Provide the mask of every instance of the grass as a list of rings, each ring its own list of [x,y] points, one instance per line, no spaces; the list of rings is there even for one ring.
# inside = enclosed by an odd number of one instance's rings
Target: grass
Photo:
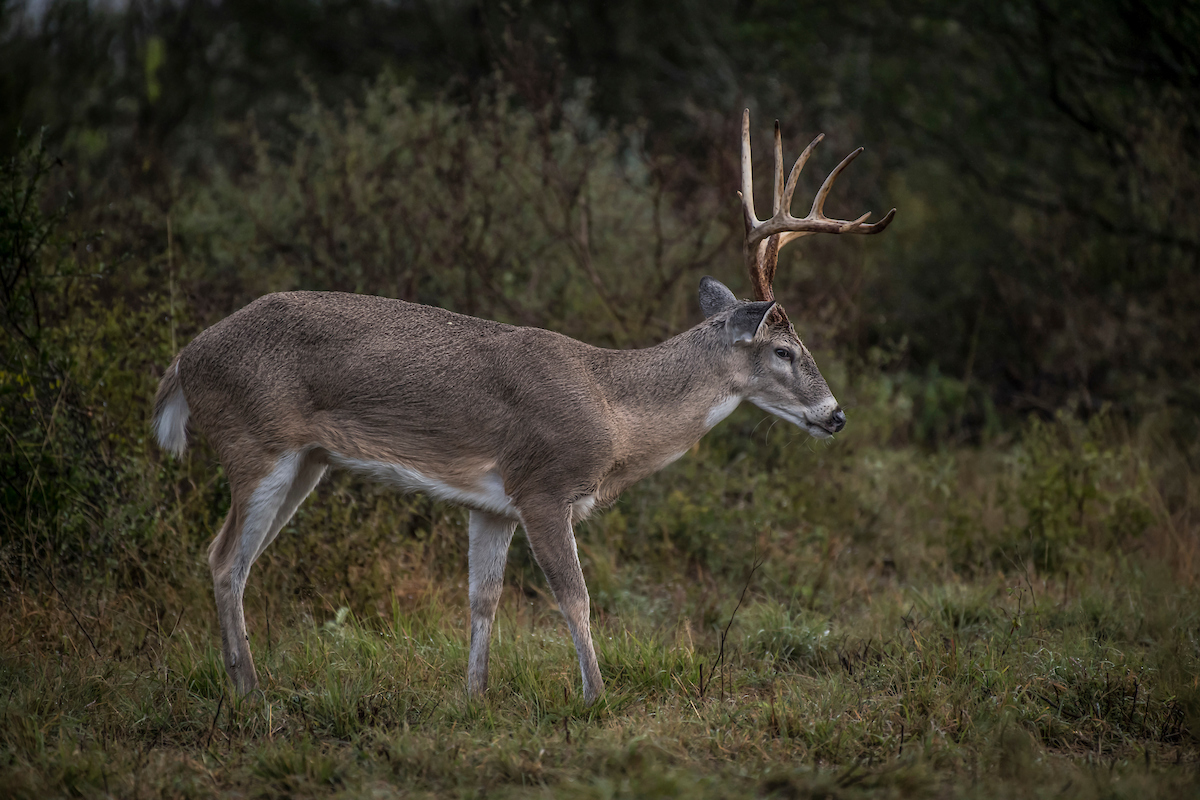
[[[324,484],[254,570],[245,606],[263,689],[246,699],[229,697],[202,552],[226,502],[202,448],[192,461],[170,462],[148,450],[122,485],[132,487],[87,546],[106,559],[84,572],[50,565],[17,582],[0,602],[0,794],[7,797],[414,796],[978,798],[1196,796],[1200,718],[1200,641],[1195,476],[1158,440],[1104,418],[1030,423],[1018,440],[931,452],[892,441],[872,425],[891,411],[859,407],[861,434],[830,447],[761,429],[761,414],[741,410],[677,465],[643,484],[578,531],[607,696],[590,709],[581,702],[577,661],[559,615],[520,536],[514,545],[492,651],[491,690],[482,701],[465,697],[467,621],[464,513],[341,477]]]
[[[1047,580],[911,587],[895,583],[865,603],[847,597],[832,614],[815,613],[760,596],[741,609],[730,631],[724,667],[701,691],[701,667],[712,670],[720,633],[697,629],[685,615],[693,589],[669,613],[610,615],[595,631],[609,695],[592,709],[581,703],[575,657],[551,604],[510,586],[501,607],[489,697],[476,703],[465,698],[465,599],[459,590],[430,592],[420,608],[360,619],[346,610],[307,605],[266,642],[262,620],[253,626],[264,690],[246,699],[229,698],[209,619],[191,611],[178,621],[153,618],[130,597],[112,598],[107,607],[79,617],[101,648],[97,658],[61,603],[5,616],[0,781],[11,797],[84,796],[504,796],[534,794],[588,797],[651,796],[903,797],[928,795],[1098,797],[1184,796],[1195,791],[1195,641],[1200,605],[1193,592],[1158,591],[1153,575],[1121,574],[1122,592],[1113,594],[1102,581],[1067,583]]]

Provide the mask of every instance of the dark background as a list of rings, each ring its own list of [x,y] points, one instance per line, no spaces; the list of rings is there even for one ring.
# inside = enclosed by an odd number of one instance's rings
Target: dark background
[[[897,220],[883,236],[806,238],[785,252],[775,287],[806,340],[837,375],[883,374],[899,409],[891,440],[934,448],[1010,436],[1034,416],[1113,414],[1136,425],[1149,420],[1196,461],[1200,214],[1200,8],[1196,3],[1068,2],[550,2],[138,2],[110,5],[57,0],[35,4],[0,2],[0,148],[3,152],[3,392],[5,502],[12,521],[103,498],[123,471],[127,442],[143,440],[156,375],[193,334],[264,292],[302,287],[379,293],[556,330],[608,347],[650,345],[698,321],[694,287],[709,272],[749,295],[741,270],[737,146],[741,108],[751,108],[762,205],[771,121],[779,118],[792,157],[819,131],[828,135],[801,184],[798,212],[841,155],[862,144],[867,152],[843,175],[827,210],[845,218],[898,207]]]

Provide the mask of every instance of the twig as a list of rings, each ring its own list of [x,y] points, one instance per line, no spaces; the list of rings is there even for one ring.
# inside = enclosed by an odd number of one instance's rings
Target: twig
[[[225,691],[223,687],[219,700],[217,708],[215,713],[207,740],[205,744],[205,749],[208,749],[212,740],[222,707],[225,695]]]
[[[169,641],[172,637],[181,619],[184,609],[185,608],[181,607],[179,612],[170,632],[168,634],[165,640]]]
[[[439,708],[444,697],[438,697],[429,710],[427,714],[423,713],[425,709],[422,709],[418,716],[418,725],[423,722],[427,723],[431,719],[434,712]],[[422,715],[425,719],[421,719]]]
[[[94,641],[89,633],[72,609],[66,599],[56,585],[53,579],[43,566],[35,561],[38,567],[49,582],[63,604],[87,639],[92,649],[97,657],[102,657]]]
[[[714,676],[722,667],[724,663],[727,638],[738,611],[743,603],[755,573],[765,561],[756,558],[748,574],[739,599],[720,637],[718,657],[709,671],[709,677],[707,685],[703,681],[703,664],[700,668],[701,678],[701,684],[699,688],[700,698],[704,697],[706,687],[711,685]],[[722,672],[722,688],[724,678]]]
[[[267,648],[267,659],[269,665],[272,657],[271,631],[270,620],[271,619],[269,603],[269,593],[264,593],[266,624]]]

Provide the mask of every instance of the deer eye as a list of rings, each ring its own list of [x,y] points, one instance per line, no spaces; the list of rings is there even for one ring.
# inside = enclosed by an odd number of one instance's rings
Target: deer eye
[[[782,348],[777,348],[774,352],[776,356],[789,362],[793,360],[793,355],[789,350]]]

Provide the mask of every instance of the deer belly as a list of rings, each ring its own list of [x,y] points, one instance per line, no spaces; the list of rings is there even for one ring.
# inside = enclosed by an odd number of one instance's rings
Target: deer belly
[[[364,460],[345,457],[331,452],[328,459],[333,464],[393,485],[408,491],[420,491],[440,500],[500,515],[517,518],[517,511],[510,496],[506,494],[502,477],[493,469],[483,471],[474,476],[451,483],[440,477],[427,474],[413,467],[399,463]]]

